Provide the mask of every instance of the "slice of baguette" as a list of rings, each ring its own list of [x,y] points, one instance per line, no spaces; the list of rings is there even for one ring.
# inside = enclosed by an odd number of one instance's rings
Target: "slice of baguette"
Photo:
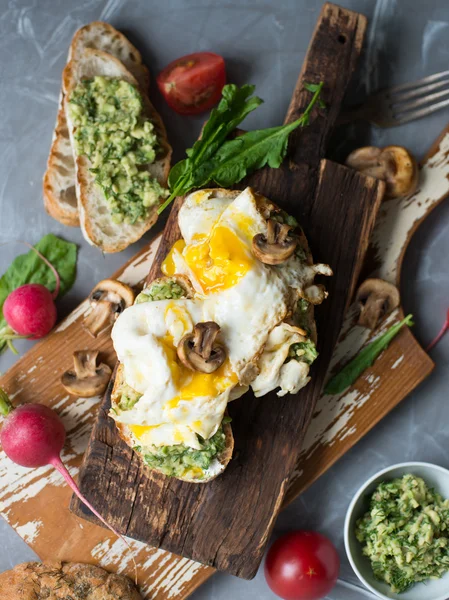
[[[102,191],[94,182],[94,176],[90,171],[90,160],[85,156],[76,156],[74,138],[75,128],[70,118],[69,101],[71,93],[81,81],[98,75],[113,78],[119,78],[139,87],[137,81],[119,60],[100,50],[86,49],[80,57],[69,62],[63,72],[63,86],[65,113],[75,159],[76,189],[81,228],[84,236],[89,243],[100,248],[106,253],[120,252],[140,238],[157,220],[156,205],[145,221],[132,224],[123,223],[117,224],[112,221],[109,207]],[[170,167],[171,149],[168,143],[165,128],[160,117],[149,100],[146,92],[139,88],[144,103],[144,113],[154,124],[160,147],[158,158],[154,163],[147,165],[147,171],[165,187]]]
[[[48,214],[66,226],[80,226],[75,187],[75,166],[63,104],[63,93],[61,92],[59,108],[53,138],[43,182],[43,191],[44,205]],[[89,24],[79,29],[74,35],[69,51],[68,60],[79,60],[86,48],[91,48],[104,51],[119,59],[138,81],[142,89],[147,90],[149,83],[149,71],[142,62],[141,54],[129,41],[126,37],[109,24],[97,21]]]

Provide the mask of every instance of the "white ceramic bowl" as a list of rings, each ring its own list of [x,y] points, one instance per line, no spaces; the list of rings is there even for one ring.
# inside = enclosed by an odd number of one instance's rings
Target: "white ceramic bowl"
[[[351,565],[361,582],[372,592],[379,597],[388,600],[392,599],[399,600],[447,600],[449,596],[449,573],[447,573],[439,580],[428,580],[424,583],[418,583],[405,592],[398,594],[393,593],[388,585],[375,579],[371,567],[369,559],[362,554],[362,547],[356,538],[355,533],[356,521],[367,511],[370,497],[380,482],[400,477],[409,473],[421,477],[429,487],[433,487],[445,498],[449,498],[449,470],[433,464],[420,462],[407,462],[394,465],[379,472],[362,485],[355,495],[347,511],[344,529],[344,537],[346,552]]]

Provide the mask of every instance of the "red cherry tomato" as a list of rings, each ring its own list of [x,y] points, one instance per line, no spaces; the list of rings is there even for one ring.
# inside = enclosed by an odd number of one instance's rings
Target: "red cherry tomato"
[[[226,82],[225,63],[223,58],[215,53],[207,52],[199,52],[182,57],[170,63],[157,77],[157,82],[160,90],[170,107],[180,114],[197,114],[203,112],[212,107],[219,101],[223,87]]]
[[[297,531],[285,535],[278,539],[271,547],[268,552],[265,564],[265,576],[268,584],[272,591],[284,600],[319,600],[326,596],[334,586],[338,577],[340,564],[339,558],[336,549],[329,539],[319,533],[310,531]]]

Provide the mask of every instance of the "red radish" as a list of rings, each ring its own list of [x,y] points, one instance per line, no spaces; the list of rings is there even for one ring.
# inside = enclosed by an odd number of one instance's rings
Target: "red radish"
[[[52,264],[35,248],[26,242],[21,242],[34,251],[47,265],[52,271],[56,280],[55,290],[51,292],[43,284],[31,283],[23,285],[11,292],[6,299],[3,306],[3,315],[9,327],[0,331],[0,338],[6,340],[11,350],[17,353],[12,343],[12,339],[24,338],[39,339],[48,334],[53,328],[57,319],[57,310],[54,302],[60,291],[60,276]]]
[[[42,284],[30,283],[22,286],[11,292],[5,301],[3,308],[4,317],[10,327],[20,336],[30,337],[34,339],[38,339],[43,337],[53,329],[57,318],[57,312],[55,307],[53,294]]]
[[[77,496],[92,512],[95,516],[130,548],[126,539],[99,514],[81,493],[76,484],[61,460],[60,455],[65,442],[66,434],[64,426],[57,413],[48,407],[40,404],[24,404],[14,409],[5,391],[0,388],[0,412],[5,418],[0,434],[0,441],[6,455],[15,463],[28,468],[33,468],[50,465],[57,469]],[[137,583],[137,567],[134,558],[132,559]]]
[[[449,328],[449,309],[448,309],[445,322],[439,333],[427,347],[426,350],[427,351],[431,350],[440,340]]]

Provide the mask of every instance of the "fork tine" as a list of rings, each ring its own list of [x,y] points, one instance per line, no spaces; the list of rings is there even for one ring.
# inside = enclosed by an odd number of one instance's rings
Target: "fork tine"
[[[404,102],[397,103],[393,103],[393,112],[396,114],[400,114],[425,105],[430,104],[434,101],[445,96],[449,95],[449,87],[448,89],[432,94],[417,99],[410,102],[402,103]]]
[[[449,99],[443,101],[424,108],[419,110],[403,113],[395,119],[398,126],[402,124],[428,115],[439,110],[444,107],[449,106]]]
[[[430,75],[414,82],[405,83],[400,85],[389,88],[388,92],[393,93],[410,90],[410,89],[414,89],[420,86],[430,83],[439,79],[442,77],[449,75],[449,70],[448,70]]]
[[[429,84],[407,92],[391,94],[390,90],[386,93],[393,103],[399,103],[428,93],[441,88],[449,86],[449,78],[441,81]]]

